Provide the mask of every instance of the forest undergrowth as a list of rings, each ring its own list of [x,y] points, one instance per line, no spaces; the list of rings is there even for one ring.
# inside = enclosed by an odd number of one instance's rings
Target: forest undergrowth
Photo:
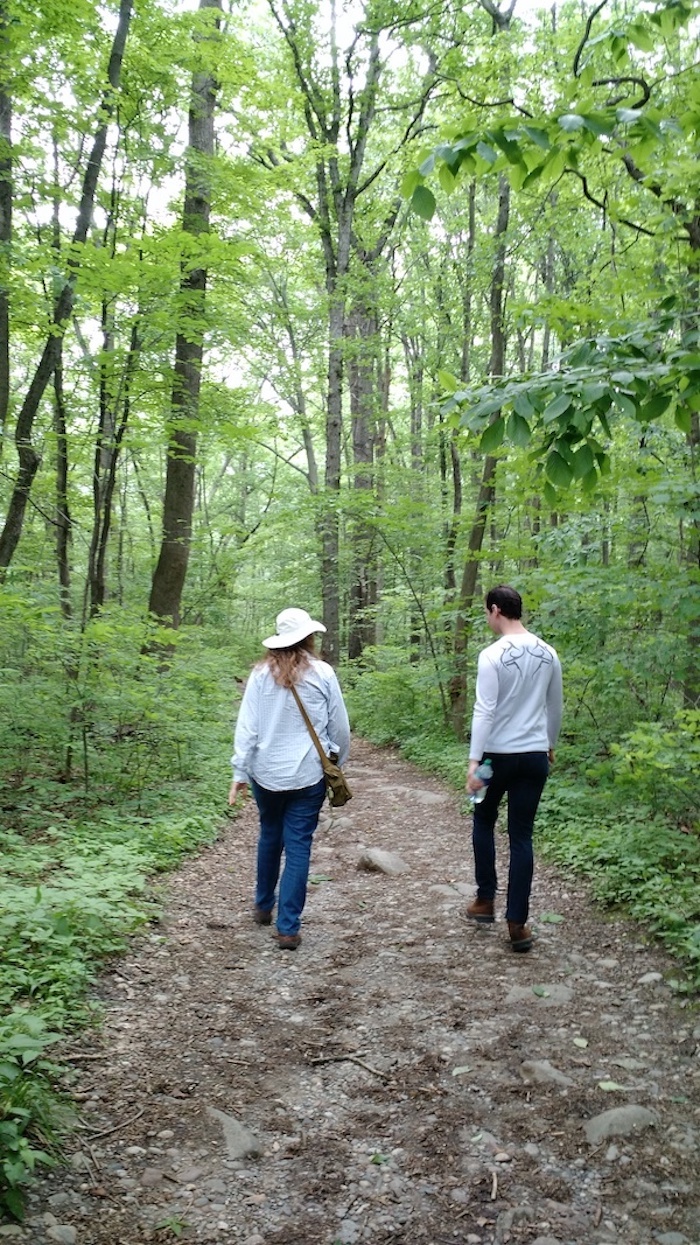
[[[37,1166],[60,1162],[61,1146],[73,1123],[71,1103],[59,1092],[62,1070],[51,1051],[68,1034],[101,1022],[89,992],[101,964],[127,947],[129,936],[158,915],[160,878],[215,837],[224,817],[232,721],[243,669],[233,669],[193,637],[183,635],[176,659],[166,675],[118,625],[101,624],[99,665],[85,654],[59,677],[34,645],[32,678],[24,697],[15,695],[23,674],[19,663],[5,687],[0,748],[3,776],[0,903],[1,968],[0,975],[0,1198],[4,1212],[21,1219],[24,1191]],[[699,749],[698,715],[685,713],[664,728],[633,731],[606,756],[590,760],[590,741],[565,736],[538,818],[538,850],[562,868],[585,876],[599,902],[635,916],[677,959],[676,989],[693,995],[700,986],[700,838],[692,819],[692,775]],[[344,675],[354,731],[374,743],[396,746],[407,758],[460,790],[464,772],[464,745],[440,725],[435,700],[424,694],[432,679],[426,669],[399,672],[390,667]],[[656,731],[654,767],[640,764]]]

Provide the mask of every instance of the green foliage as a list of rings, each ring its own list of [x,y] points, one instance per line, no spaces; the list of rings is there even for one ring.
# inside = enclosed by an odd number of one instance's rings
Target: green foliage
[[[433,721],[438,708],[429,670],[407,664],[404,652],[383,646],[381,649],[365,649],[361,665],[350,671],[345,683],[347,703],[353,724],[359,733],[378,744],[399,743]]]
[[[588,878],[596,899],[611,907],[620,908],[642,923],[645,930],[656,934],[679,961],[684,974],[684,989],[700,990],[700,840],[696,834],[683,833],[661,814],[644,805],[624,803],[610,786],[594,790],[575,782],[554,779],[546,787],[537,822],[537,839],[547,858]]]
[[[188,1221],[178,1214],[174,1214],[163,1219],[156,1224],[156,1230],[159,1234],[166,1234],[178,1239],[182,1236],[184,1231],[189,1227]]]
[[[678,430],[678,444],[690,429],[692,413],[700,408],[700,333],[696,326],[676,335],[679,307],[670,298],[664,311],[648,323],[638,323],[628,332],[581,340],[561,354],[556,371],[521,375],[471,390],[451,388],[444,408],[446,413],[459,409],[462,424],[481,434],[480,447],[484,453],[493,453],[507,436],[515,445],[526,445],[537,432],[537,455],[544,477],[544,495],[555,506],[558,492],[578,480],[586,492],[597,488],[610,469],[610,443],[614,424],[622,418],[635,421],[642,429],[661,422]],[[688,481],[688,498],[697,501],[694,485]]]
[[[626,799],[630,798],[673,821],[700,829],[697,799],[700,768],[700,710],[684,710],[678,712],[671,722],[642,722],[611,746],[611,767],[615,783]]]
[[[52,1086],[58,1068],[44,1057],[45,1051],[60,1035],[47,1029],[42,1018],[21,1008],[15,1008],[7,1015],[0,1016],[0,1207],[17,1219],[23,1215],[23,1189],[38,1164],[51,1165],[58,1151],[57,1133],[67,1125],[69,1113]]]
[[[80,636],[42,603],[4,594],[0,646],[6,681],[0,691],[0,783],[4,823],[0,835],[0,1193],[12,1214],[21,1214],[22,1190],[36,1163],[49,1161],[41,1139],[62,1132],[68,1122],[52,1087],[57,1069],[42,1059],[44,1046],[96,1018],[88,992],[102,960],[123,950],[130,935],[158,916],[152,879],[213,838],[224,803],[226,760],[230,752],[230,677],[217,645],[203,646],[197,633],[179,635],[170,669],[164,670],[142,652],[149,633],[132,619],[103,617]]]

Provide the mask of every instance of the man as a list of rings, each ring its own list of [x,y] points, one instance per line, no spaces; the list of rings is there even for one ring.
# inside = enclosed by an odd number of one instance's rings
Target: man
[[[561,667],[556,651],[522,625],[522,598],[514,588],[502,585],[492,588],[486,596],[486,615],[489,628],[498,638],[479,655],[466,788],[471,795],[484,785],[475,774],[483,758],[490,758],[494,772],[482,801],[473,806],[473,843],[477,894],[466,915],[481,923],[493,923],[497,882],[494,831],[500,801],[507,792],[510,853],[506,914],[511,946],[517,953],[531,950],[532,936],[527,924],[533,869],[532,835],[535,815],[554,754],[561,723],[563,705]]]

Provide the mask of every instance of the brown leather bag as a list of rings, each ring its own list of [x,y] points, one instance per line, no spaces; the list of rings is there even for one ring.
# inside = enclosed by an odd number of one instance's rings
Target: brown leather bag
[[[293,684],[291,689],[318,753],[323,769],[329,802],[332,807],[343,807],[352,797],[352,791],[345,777],[341,768],[337,763],[337,755],[331,754],[330,758],[325,754],[306,710]]]

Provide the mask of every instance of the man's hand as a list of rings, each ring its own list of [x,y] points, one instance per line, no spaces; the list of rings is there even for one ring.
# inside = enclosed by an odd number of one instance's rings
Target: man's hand
[[[555,754],[553,748],[549,748],[548,753],[548,759],[551,767],[555,762]]]
[[[231,807],[235,804],[239,795],[246,796],[248,791],[248,786],[247,782],[233,781],[229,792],[228,803]]]
[[[474,777],[476,771],[479,765],[479,761],[472,759],[469,763],[466,782],[466,789],[469,794],[473,794],[484,786],[481,780]]]

